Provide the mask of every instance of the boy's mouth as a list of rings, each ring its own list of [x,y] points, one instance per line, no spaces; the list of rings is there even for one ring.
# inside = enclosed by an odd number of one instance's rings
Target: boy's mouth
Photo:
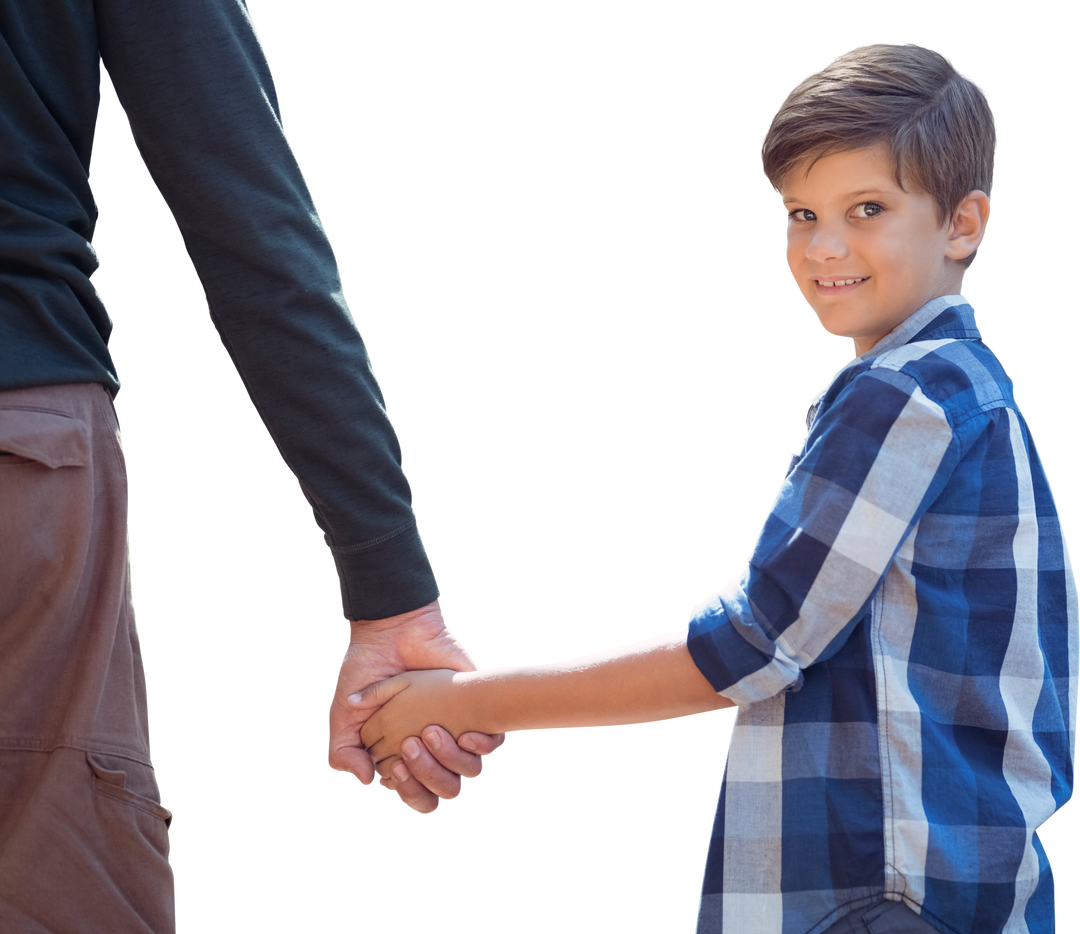
[[[819,292],[825,295],[838,295],[843,292],[851,292],[851,289],[857,288],[869,279],[869,275],[865,275],[862,279],[847,279],[827,280],[815,279],[814,281],[818,287]]]

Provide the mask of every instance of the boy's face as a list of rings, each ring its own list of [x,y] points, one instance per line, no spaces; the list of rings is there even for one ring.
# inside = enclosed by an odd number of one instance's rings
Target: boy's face
[[[913,188],[903,189],[897,183],[889,151],[884,144],[871,148],[823,156],[807,171],[810,159],[793,169],[781,192],[789,215],[787,259],[790,268],[805,297],[828,332],[853,338],[857,354],[862,354],[925,303],[937,297],[959,292],[964,272],[960,262],[945,256],[949,249],[951,224],[938,221],[936,204],[930,195]]]

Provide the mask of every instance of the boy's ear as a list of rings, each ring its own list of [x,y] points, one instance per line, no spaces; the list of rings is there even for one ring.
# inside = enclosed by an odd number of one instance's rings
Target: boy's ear
[[[990,211],[989,199],[986,193],[980,190],[972,190],[962,200],[953,213],[949,226],[948,241],[945,254],[949,259],[962,260],[971,255],[979,246],[983,238]]]

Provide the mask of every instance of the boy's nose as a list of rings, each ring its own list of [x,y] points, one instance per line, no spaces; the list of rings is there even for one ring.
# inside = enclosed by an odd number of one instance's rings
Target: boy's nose
[[[806,254],[808,258],[816,262],[822,262],[832,259],[844,259],[848,254],[848,249],[844,238],[834,233],[819,229],[813,235],[807,247]]]

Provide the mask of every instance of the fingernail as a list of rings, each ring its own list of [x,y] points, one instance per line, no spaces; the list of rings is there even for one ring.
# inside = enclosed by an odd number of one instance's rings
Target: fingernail
[[[362,692],[357,692],[350,695],[347,699],[348,703],[353,706],[360,706],[363,698]]]
[[[405,764],[399,761],[392,767],[392,774],[396,781],[403,784],[410,778],[410,773]]]
[[[402,743],[401,750],[405,757],[410,760],[416,759],[420,754],[420,744],[414,739],[410,737]]]
[[[423,733],[425,743],[434,751],[441,749],[442,745],[441,735],[438,730],[431,729]]]
[[[475,752],[477,748],[475,742],[469,737],[459,740],[458,746],[466,751]]]

